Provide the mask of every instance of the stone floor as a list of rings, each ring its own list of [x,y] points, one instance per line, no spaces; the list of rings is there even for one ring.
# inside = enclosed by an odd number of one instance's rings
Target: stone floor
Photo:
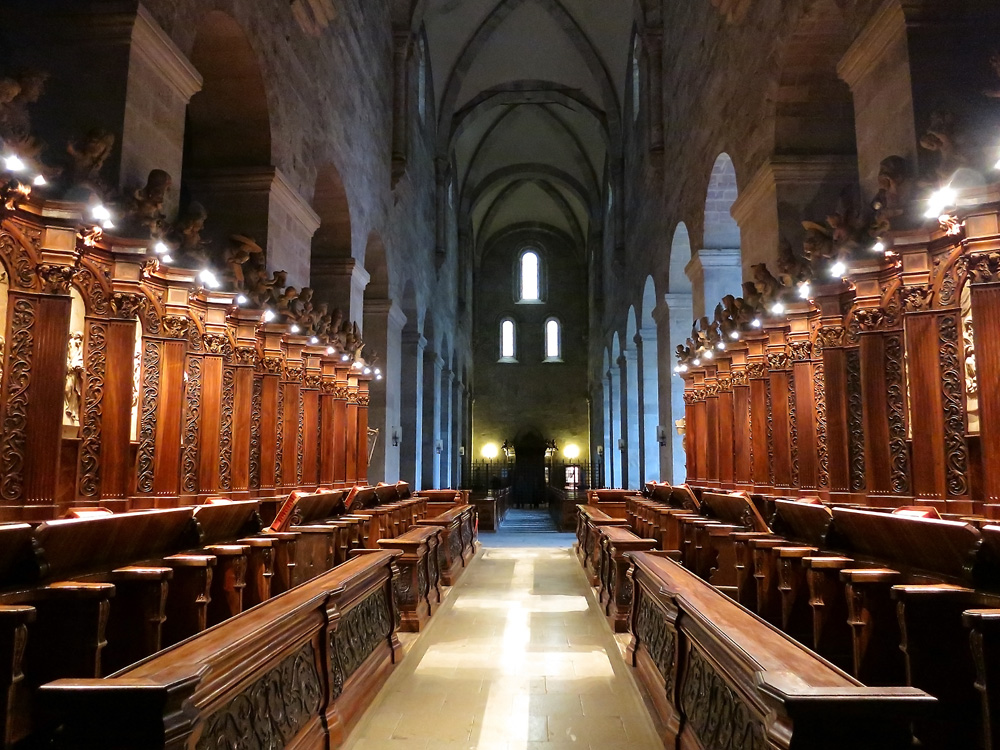
[[[404,640],[408,653],[346,743],[346,750],[589,750],[663,750],[630,670],[622,660],[619,645],[603,617],[572,550],[532,546],[517,548],[487,548],[481,551],[422,635]]]

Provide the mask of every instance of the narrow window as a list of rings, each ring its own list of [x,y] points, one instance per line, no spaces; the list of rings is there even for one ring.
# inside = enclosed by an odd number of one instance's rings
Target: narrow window
[[[506,319],[501,322],[500,339],[500,348],[501,360],[508,361],[512,361],[516,359],[516,349],[515,326],[514,321],[510,319]]]
[[[521,301],[530,302],[540,301],[540,267],[539,256],[534,251],[527,251],[521,257],[521,293],[520,297]]]
[[[561,327],[559,321],[555,319],[549,319],[545,325],[545,345],[546,361],[559,361],[561,358]]]
[[[641,83],[640,76],[640,51],[638,38],[634,41],[632,61],[632,96],[633,120],[637,122],[640,110]]]

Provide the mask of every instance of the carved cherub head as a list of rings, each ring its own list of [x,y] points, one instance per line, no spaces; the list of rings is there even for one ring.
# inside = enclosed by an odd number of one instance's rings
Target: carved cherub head
[[[0,78],[0,106],[6,105],[10,103],[17,97],[20,92],[21,88],[20,84],[14,79],[8,77]]]
[[[20,87],[20,91],[15,100],[27,104],[32,104],[37,103],[43,94],[45,85],[49,77],[49,73],[35,69],[27,69],[18,74],[18,83]]]

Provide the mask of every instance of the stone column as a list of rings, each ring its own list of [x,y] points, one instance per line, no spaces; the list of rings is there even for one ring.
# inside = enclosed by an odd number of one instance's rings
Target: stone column
[[[624,425],[622,433],[626,438],[626,452],[623,459],[628,464],[623,473],[624,486],[633,489],[639,489],[641,476],[640,457],[640,448],[641,442],[640,429],[639,374],[636,348],[627,348],[619,362],[622,367],[622,382],[627,385],[623,395]]]
[[[640,329],[637,339],[638,361],[640,369],[640,389],[641,429],[643,453],[642,458],[642,479],[646,481],[660,481],[664,472],[657,428],[662,424],[660,417],[660,381],[665,378],[668,382],[672,367],[663,368],[660,363],[658,330],[656,326],[648,326]]]
[[[611,441],[609,452],[612,457],[611,470],[609,474],[609,487],[624,486],[623,473],[623,449],[619,448],[619,441],[622,437],[624,424],[623,417],[621,378],[622,364],[618,363],[613,364],[609,372],[610,395]]]
[[[463,450],[468,450],[465,443],[464,432],[465,417],[464,404],[466,396],[466,387],[464,383],[456,379],[453,394],[453,421],[452,432],[453,436],[452,451],[452,483],[456,488],[460,488],[464,482],[463,469],[463,458],[461,454]]]
[[[452,398],[455,376],[453,371],[447,369],[442,373],[441,400],[440,439],[442,443],[442,452],[439,460],[442,487],[447,488],[455,487],[452,480],[452,415]]]
[[[421,489],[423,449],[423,390],[424,356],[427,341],[417,330],[402,333],[401,381],[400,392],[401,397],[400,440],[400,471],[401,479],[411,482],[415,489]]]
[[[692,299],[693,319],[698,319],[706,315],[711,318],[715,308],[728,293],[740,297],[743,275],[741,260],[741,249],[735,249],[702,249],[695,253],[685,270],[693,289]]]
[[[677,424],[685,419],[684,382],[680,377],[665,377],[669,372],[672,376],[675,360],[676,347],[682,345],[689,335],[693,318],[692,295],[687,293],[668,293],[653,312],[657,325],[658,354],[660,365],[660,423],[668,436],[668,444],[661,453],[661,474],[675,484],[682,483],[686,476],[686,464],[683,437],[677,433]]]
[[[392,483],[400,479],[400,448],[392,444],[392,433],[400,435],[402,368],[402,331],[407,319],[397,304],[387,298],[365,301],[364,336],[368,348],[382,355],[381,362],[375,366],[382,371],[382,379],[370,383],[369,425],[380,432],[367,476],[372,484],[382,481]]]
[[[431,353],[424,360],[423,417],[423,451],[424,459],[422,465],[422,489],[440,488],[441,472],[440,458],[436,451],[437,442],[440,438],[442,377],[444,361],[438,353]]]
[[[316,291],[315,300],[328,302],[331,310],[338,308],[342,310],[347,321],[356,321],[363,326],[364,316],[364,292],[370,280],[370,276],[361,263],[352,258],[334,259],[318,261],[311,269],[312,285]]]

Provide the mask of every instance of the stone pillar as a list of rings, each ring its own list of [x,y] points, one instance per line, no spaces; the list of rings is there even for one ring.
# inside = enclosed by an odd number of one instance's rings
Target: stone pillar
[[[643,35],[642,48],[647,57],[647,119],[649,131],[649,150],[655,154],[661,154],[664,149],[664,128],[662,66],[663,36],[661,27],[647,29]]]
[[[693,317],[691,293],[668,293],[653,312],[657,325],[658,354],[660,365],[660,423],[668,438],[668,443],[661,454],[661,475],[676,485],[682,483],[686,476],[686,464],[683,437],[677,433],[677,424],[685,419],[684,382],[681,377],[665,377],[676,366],[675,357],[676,347],[684,344],[689,335]]]
[[[400,442],[400,471],[401,479],[411,482],[415,489],[422,489],[423,429],[423,415],[424,355],[427,342],[423,335],[414,330],[402,333],[401,381],[400,392],[401,397]]]
[[[298,287],[316,285],[315,277],[310,275],[311,242],[321,220],[280,170],[270,166],[204,170],[185,175],[185,181],[190,184],[192,192],[205,207],[209,215],[208,228],[237,227],[241,233],[254,238],[266,251],[268,269],[288,271],[287,284]],[[223,247],[227,237],[217,236],[211,238]],[[317,289],[316,300],[329,299]],[[360,304],[351,311],[361,311]]]
[[[623,477],[623,464],[624,450],[619,447],[619,440],[622,440],[624,424],[621,379],[622,365],[620,361],[612,365],[609,372],[610,396],[610,414],[611,424],[609,453],[612,457],[611,468],[609,475],[609,487],[623,487],[625,483]]]
[[[370,276],[361,263],[352,258],[334,259],[318,261],[312,269],[312,285],[316,291],[315,300],[328,302],[331,310],[338,308],[342,310],[347,321],[358,321],[363,327],[364,315],[364,292],[370,280]]]
[[[441,485],[444,489],[455,487],[452,480],[452,419],[453,415],[452,408],[452,395],[455,377],[453,371],[446,370],[442,373],[441,394],[441,400],[440,439],[442,443],[442,451],[440,458]]]
[[[760,263],[772,263],[776,260],[779,247],[778,239],[785,239],[798,248],[804,233],[801,222],[808,220],[823,222],[829,207],[836,206],[843,186],[857,183],[857,160],[855,156],[774,156],[761,167],[733,204],[732,213],[740,228],[742,241],[742,272],[744,278],[750,278],[750,266]],[[710,318],[721,297],[715,299],[706,296],[706,313]],[[738,287],[726,291],[739,297]]]
[[[423,444],[422,485],[424,489],[440,488],[441,472],[440,456],[437,452],[437,442],[440,438],[442,377],[444,361],[438,353],[432,353],[424,359],[423,418]]]
[[[456,379],[453,391],[452,462],[452,484],[456,489],[461,488],[465,480],[463,473],[463,451],[468,450],[465,445],[464,432],[465,416],[464,407],[466,388],[464,383]]]
[[[664,472],[658,433],[658,428],[662,424],[660,417],[659,396],[661,373],[665,375],[668,382],[672,367],[663,369],[660,364],[658,336],[657,326],[648,326],[641,329],[637,337],[638,365],[640,369],[640,407],[641,411],[642,481],[660,481]]]
[[[620,361],[622,368],[622,382],[626,384],[626,390],[623,396],[623,404],[625,424],[622,431],[626,439],[626,454],[623,460],[627,461],[627,467],[624,472],[623,478],[627,487],[633,489],[639,489],[641,476],[640,457],[641,436],[640,429],[639,374],[636,348],[632,347],[625,350]]]
[[[382,481],[392,484],[400,479],[400,448],[392,445],[392,434],[399,435],[401,418],[402,350],[402,331],[407,319],[397,304],[387,298],[365,301],[364,336],[367,346],[372,350],[382,354],[382,362],[376,365],[382,372],[382,381],[376,380],[370,384],[369,425],[380,432],[368,472],[368,480],[373,484]]]
[[[715,308],[728,293],[738,297],[741,293],[743,276],[741,261],[741,249],[702,249],[695,253],[684,270],[691,282],[693,292],[692,297],[693,319],[698,319],[706,315],[711,318]]]

